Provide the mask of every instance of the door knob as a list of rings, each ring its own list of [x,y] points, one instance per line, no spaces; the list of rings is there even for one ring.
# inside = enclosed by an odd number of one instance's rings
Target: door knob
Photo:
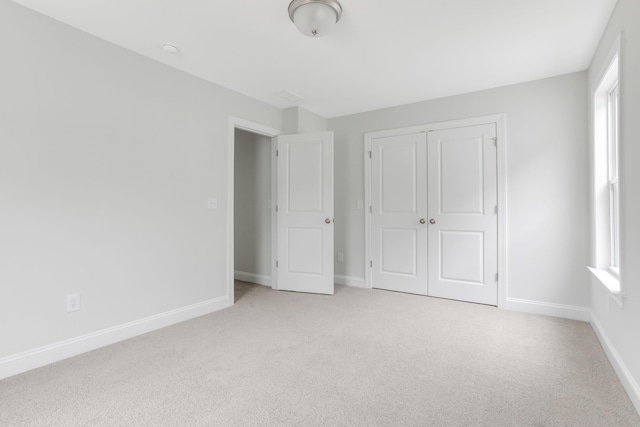
[[[426,222],[424,218],[422,218],[419,220],[420,224],[425,224],[425,222]]]
[[[330,224],[331,222],[332,221],[328,218],[326,218],[325,221],[326,224]]]
[[[435,224],[436,223],[435,219],[430,219],[430,224]]]

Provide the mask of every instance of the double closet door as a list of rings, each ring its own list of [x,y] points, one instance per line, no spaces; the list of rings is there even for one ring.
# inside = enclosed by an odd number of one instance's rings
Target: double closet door
[[[497,171],[496,123],[375,138],[371,139],[371,209],[370,226],[372,287],[376,288],[493,305],[497,305]]]

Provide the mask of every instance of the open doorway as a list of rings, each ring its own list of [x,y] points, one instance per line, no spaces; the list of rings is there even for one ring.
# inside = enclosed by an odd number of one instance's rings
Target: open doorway
[[[267,286],[271,286],[272,238],[272,217],[271,210],[272,200],[271,177],[271,138],[242,129],[236,128],[234,132],[235,149],[234,164],[234,280]],[[247,287],[240,287],[236,284],[234,293],[236,303],[242,296]]]
[[[235,283],[236,279],[243,282],[269,286],[276,286],[274,274],[275,253],[273,236],[275,231],[275,210],[271,200],[275,192],[273,175],[275,150],[272,143],[272,137],[277,136],[281,131],[237,118],[231,117],[229,123],[228,163],[229,167],[228,181],[227,262],[228,300],[230,306],[237,300]],[[246,286],[238,286],[239,298],[247,290]]]

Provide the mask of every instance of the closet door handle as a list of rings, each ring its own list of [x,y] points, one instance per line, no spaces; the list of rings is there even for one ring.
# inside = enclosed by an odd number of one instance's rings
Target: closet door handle
[[[419,220],[420,224],[425,224],[426,222],[424,218],[422,218]]]
[[[436,223],[435,219],[430,219],[430,224],[435,224]]]

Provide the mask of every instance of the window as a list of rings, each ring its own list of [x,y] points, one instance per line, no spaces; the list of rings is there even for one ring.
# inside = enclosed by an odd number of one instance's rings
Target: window
[[[618,136],[619,122],[618,118],[619,104],[619,85],[617,79],[608,94],[608,138],[607,142],[608,162],[608,176],[609,198],[610,216],[609,220],[610,244],[610,260],[609,265],[611,270],[619,276],[620,229],[619,222],[619,184],[618,161],[619,143]]]
[[[597,278],[614,294],[623,295],[620,277],[620,238],[621,234],[620,215],[620,147],[619,134],[620,112],[620,81],[619,74],[620,44],[619,37],[609,56],[609,60],[593,92],[593,129],[594,133],[593,144],[593,182],[594,218],[593,231],[594,256],[593,265],[590,269]]]

